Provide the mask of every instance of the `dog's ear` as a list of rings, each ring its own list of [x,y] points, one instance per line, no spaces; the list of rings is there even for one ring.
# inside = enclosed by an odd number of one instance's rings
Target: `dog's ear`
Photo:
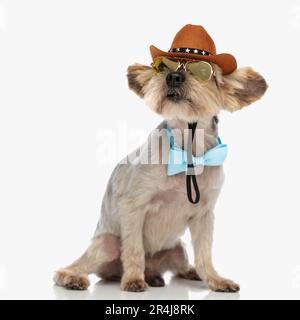
[[[221,85],[219,84],[223,98],[223,109],[233,112],[251,104],[261,98],[265,92],[267,90],[268,86],[264,78],[259,74],[249,67],[238,69],[229,75],[223,76]]]
[[[152,69],[151,67],[139,64],[135,64],[128,67],[127,74],[129,88],[134,91],[137,95],[143,98],[144,95],[143,88],[146,84],[151,79],[152,75]]]

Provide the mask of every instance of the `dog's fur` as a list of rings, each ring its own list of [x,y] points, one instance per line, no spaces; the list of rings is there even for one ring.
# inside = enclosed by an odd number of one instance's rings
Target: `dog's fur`
[[[121,280],[121,289],[129,291],[144,291],[148,286],[164,286],[162,275],[167,270],[172,271],[175,275],[189,279],[205,281],[213,291],[239,291],[239,285],[218,275],[213,266],[211,253],[214,213],[214,207],[223,182],[223,174],[222,167],[205,167],[197,180],[201,194],[201,201],[195,205],[187,201],[185,173],[167,177],[166,166],[161,160],[157,159],[160,164],[143,164],[138,161],[149,147],[147,143],[131,156],[133,163],[120,162],[112,173],[102,204],[101,217],[91,244],[83,256],[68,267],[57,272],[54,279],[57,284],[72,289],[86,289],[89,285],[88,274],[94,273],[105,279],[114,280]],[[172,130],[177,129],[183,132],[187,127],[187,123],[197,121],[197,128],[204,129],[204,149],[197,150],[197,146],[193,144],[193,151],[198,157],[217,144],[217,115],[222,108],[232,112],[247,106],[260,98],[267,89],[267,84],[261,75],[249,68],[239,69],[229,75],[223,76],[219,66],[212,65],[216,75],[207,84],[202,84],[186,71],[183,86],[176,89],[181,98],[176,102],[167,97],[166,71],[155,75],[150,67],[136,64],[128,68],[128,78],[129,86],[136,94],[145,99],[150,108],[166,120],[148,138],[153,142],[153,136],[158,135],[165,139],[167,124]],[[190,229],[195,256],[195,268],[189,264],[185,250],[180,241],[180,237],[188,227]],[[160,156],[164,148],[168,154],[169,143],[159,144]],[[177,142],[175,136],[175,142],[185,148],[181,138]]]

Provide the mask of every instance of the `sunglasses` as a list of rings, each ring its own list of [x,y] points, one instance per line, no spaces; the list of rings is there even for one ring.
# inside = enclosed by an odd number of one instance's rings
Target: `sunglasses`
[[[200,82],[206,82],[210,80],[214,74],[213,68],[208,62],[202,61],[186,61],[188,62],[170,60],[170,59],[164,57],[160,57],[155,60],[151,65],[152,69],[155,74],[164,72],[165,71],[173,71],[173,72],[181,70],[188,71]]]

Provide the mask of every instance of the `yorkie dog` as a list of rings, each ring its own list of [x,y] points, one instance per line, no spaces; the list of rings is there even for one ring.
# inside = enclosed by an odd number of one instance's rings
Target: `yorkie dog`
[[[143,99],[151,109],[162,116],[164,120],[150,135],[146,143],[116,166],[110,178],[102,204],[100,220],[91,243],[86,252],[77,260],[69,266],[56,272],[55,277],[56,284],[71,289],[80,290],[87,289],[89,285],[88,275],[93,273],[106,280],[121,280],[121,289],[136,292],[143,291],[149,286],[164,286],[163,272],[170,271],[178,277],[205,282],[212,291],[237,292],[240,286],[231,280],[222,277],[215,271],[212,261],[212,241],[214,209],[223,181],[222,163],[226,155],[226,145],[222,144],[218,136],[218,114],[222,109],[232,112],[249,105],[262,97],[268,86],[262,76],[249,67],[238,69],[234,57],[229,54],[216,54],[216,49],[213,41],[202,26],[186,25],[177,34],[169,51],[165,52],[150,46],[153,62],[151,66],[136,64],[129,67],[127,76],[130,89]],[[190,263],[180,237],[188,227],[190,231],[194,252],[195,262],[193,267]],[[198,139],[196,132],[202,133],[202,139]]]

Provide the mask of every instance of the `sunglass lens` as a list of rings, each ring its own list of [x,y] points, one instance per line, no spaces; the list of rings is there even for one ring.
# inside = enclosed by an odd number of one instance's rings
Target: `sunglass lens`
[[[166,70],[175,71],[176,71],[179,65],[179,63],[175,61],[173,61],[164,57],[160,57],[162,58],[157,58],[152,64],[152,69],[156,72],[162,72]]]
[[[152,64],[152,68],[155,73],[158,72],[164,71],[162,69],[163,65],[162,60],[161,58],[157,58]]]
[[[164,57],[162,58],[162,62],[166,65],[168,69],[172,71],[176,71],[178,67],[179,63],[175,61],[173,61]]]
[[[206,81],[210,80],[211,77],[213,72],[212,68],[210,64],[202,61],[198,62],[190,63],[187,65],[187,69],[199,80],[202,81]]]

